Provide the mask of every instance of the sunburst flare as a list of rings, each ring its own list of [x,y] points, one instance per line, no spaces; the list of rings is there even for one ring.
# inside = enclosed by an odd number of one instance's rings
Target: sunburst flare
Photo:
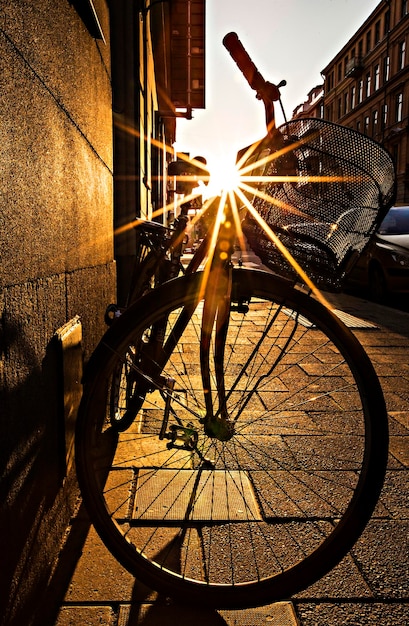
[[[315,221],[313,217],[296,206],[271,195],[268,191],[269,187],[285,183],[295,185],[317,184],[354,183],[361,182],[355,177],[346,177],[342,175],[309,175],[305,173],[287,172],[283,175],[265,173],[269,164],[273,164],[302,146],[302,140],[290,142],[275,151],[265,148],[264,140],[260,140],[240,152],[236,163],[232,162],[231,155],[220,155],[209,165],[200,157],[192,158],[184,154],[178,154],[178,159],[185,162],[187,172],[178,173],[174,178],[177,185],[182,185],[189,191],[183,195],[176,194],[170,203],[153,212],[151,219],[156,219],[171,212],[178,213],[182,205],[197,199],[202,199],[201,205],[191,217],[191,227],[195,226],[217,202],[217,212],[211,236],[210,255],[214,252],[222,221],[224,217],[224,208],[227,202],[231,208],[239,245],[244,252],[246,246],[245,238],[241,225],[241,216],[245,211],[251,216],[305,285],[327,306],[329,306],[319,289],[314,283],[281,240],[279,236],[253,206],[254,199],[259,199],[279,208],[283,212],[303,219],[306,223]],[[115,236],[133,228],[142,220],[138,218],[131,222],[116,229]],[[121,129],[128,133],[137,134],[134,129],[125,126]],[[330,232],[335,232],[337,224],[329,225]],[[167,146],[165,152],[174,154],[173,148]],[[160,147],[164,147],[161,143],[151,140]]]

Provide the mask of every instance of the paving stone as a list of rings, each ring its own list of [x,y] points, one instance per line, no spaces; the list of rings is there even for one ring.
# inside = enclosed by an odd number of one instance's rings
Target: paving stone
[[[135,580],[117,561],[110,553],[99,538],[92,525],[84,546],[82,555],[78,562],[75,572],[65,596],[65,601],[70,603],[93,602],[122,601],[131,599]]]
[[[368,598],[372,597],[372,593],[368,585],[350,555],[347,555],[337,566],[326,575],[305,590],[294,596],[295,599],[304,598],[319,598],[323,599],[329,597],[334,598],[349,598],[353,597]]]
[[[409,624],[409,605],[405,604],[387,604],[373,603],[369,604],[357,603],[350,603],[346,602],[341,604],[329,603],[317,603],[297,604],[295,608],[297,616],[300,621],[301,626],[403,626]]]
[[[135,626],[139,624],[146,626],[189,626],[193,625],[199,626],[298,626],[294,608],[291,602],[279,602],[274,604],[252,609],[242,610],[228,610],[212,611],[202,607],[197,609],[174,604],[172,605],[162,603],[133,606],[121,606],[118,621],[118,626]]]
[[[101,606],[83,607],[85,606],[63,606],[60,610],[54,626],[116,626],[116,617],[111,607]]]
[[[398,470],[387,470],[384,485],[381,494],[380,499],[374,513],[374,518],[381,517],[385,517],[385,509],[386,511],[386,517],[409,520],[409,499],[407,495],[409,491],[409,473],[398,468]]]
[[[409,593],[409,572],[408,568],[409,556],[409,520],[371,520],[361,537],[355,545],[351,552],[363,576],[367,582],[374,596],[383,598],[408,599]]]
[[[388,415],[389,421],[389,429],[391,435],[409,435],[409,411],[390,411]]]
[[[409,436],[390,436],[389,447],[391,453],[404,467],[409,468]]]
[[[242,611],[211,611],[203,607],[193,608],[167,603],[157,594],[136,580],[117,563],[91,528],[54,626],[93,626],[97,624],[108,626],[257,626],[261,624],[288,626],[297,624],[296,615],[300,626],[401,626],[409,624],[408,536],[409,532],[408,472],[409,436],[409,315],[341,294],[334,299],[334,306],[356,317],[371,321],[379,329],[353,330],[369,355],[381,380],[389,412],[391,438],[388,469],[380,500],[373,516],[365,531],[351,551],[336,568],[316,583],[286,603]],[[249,326],[247,333],[257,341],[257,316]],[[355,428],[352,420],[345,419],[345,429]],[[195,374],[200,378],[199,366]]]

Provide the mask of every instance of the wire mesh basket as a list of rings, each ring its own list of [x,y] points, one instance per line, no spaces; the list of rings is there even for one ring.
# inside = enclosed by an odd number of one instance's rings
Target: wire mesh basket
[[[321,288],[335,290],[340,288],[377,227],[394,201],[395,193],[395,171],[391,157],[385,149],[372,139],[346,127],[319,119],[312,118],[291,121],[279,128],[284,138],[291,147],[291,155],[296,157],[298,181],[278,183],[268,181],[258,185],[252,204],[312,280]],[[293,269],[255,220],[248,214],[242,227],[253,250],[262,259],[263,263],[278,273],[293,278],[297,277]],[[271,159],[263,169],[263,176],[280,176],[280,158],[274,158],[274,151],[270,148]],[[261,142],[259,154],[251,156],[255,162],[261,153],[266,154],[266,145]]]
[[[156,222],[146,221],[141,221],[135,226],[136,236],[136,265],[139,266],[153,249],[159,251],[162,249],[164,239],[165,239],[167,231],[166,227]]]

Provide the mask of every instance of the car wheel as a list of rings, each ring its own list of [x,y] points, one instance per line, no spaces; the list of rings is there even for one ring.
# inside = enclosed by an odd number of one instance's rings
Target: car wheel
[[[387,295],[387,289],[386,280],[383,272],[381,268],[377,265],[370,267],[369,274],[369,288],[370,296],[374,301],[379,302],[385,302]]]

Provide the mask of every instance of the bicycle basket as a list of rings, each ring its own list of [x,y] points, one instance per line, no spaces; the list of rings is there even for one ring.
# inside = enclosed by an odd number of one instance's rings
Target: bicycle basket
[[[312,280],[323,289],[339,289],[372,235],[394,200],[395,192],[395,172],[391,157],[380,145],[368,137],[346,127],[319,119],[300,119],[291,121],[280,127],[283,137],[292,147],[292,152],[296,158],[298,181],[280,184],[268,182],[259,186],[252,204]],[[278,273],[293,278],[297,277],[295,272],[255,220],[248,214],[242,227],[251,247],[266,265]],[[271,160],[264,168],[264,176],[280,175],[279,160],[274,158],[274,150],[270,147]],[[260,147],[266,155],[266,143],[261,141]],[[257,161],[257,156],[253,155],[251,161]]]
[[[136,235],[136,265],[139,266],[145,259],[151,250],[161,251],[167,231],[166,227],[157,222],[141,220],[141,221],[137,223],[135,227]]]

